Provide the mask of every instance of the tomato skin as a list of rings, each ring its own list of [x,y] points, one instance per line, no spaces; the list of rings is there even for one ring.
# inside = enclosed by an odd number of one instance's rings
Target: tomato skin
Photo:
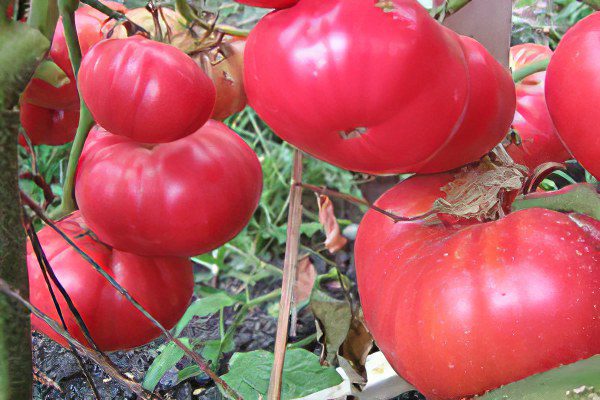
[[[438,151],[437,155],[417,171],[421,173],[432,173],[450,170],[478,160],[501,142],[509,130],[516,104],[515,86],[508,70],[495,60],[487,50],[478,42],[471,38],[454,34],[461,44],[469,66],[470,96],[466,113],[460,127],[451,139]]]
[[[56,232],[49,227],[45,227],[37,234],[52,269],[72,300],[89,330],[92,338],[102,351],[124,350],[142,345],[158,337],[162,333],[118,292]],[[120,284],[154,317],[168,329],[172,328],[186,310],[193,292],[194,280],[191,262],[187,259],[162,257],[150,258],[114,250],[96,240],[84,223],[79,212],[74,213],[55,224],[60,229]],[[32,304],[61,324],[31,244],[28,243],[27,265],[29,274],[30,296]],[[69,333],[76,339],[89,346],[60,292],[53,283],[53,288],[66,321]],[[67,342],[41,320],[32,315],[33,328],[45,334],[65,347]]]
[[[563,162],[571,158],[569,153],[560,140],[548,111],[545,96],[545,84],[546,72],[539,72],[528,77],[516,84],[517,102],[517,107],[512,127],[517,131],[521,141],[519,145],[512,143],[507,147],[507,151],[516,162],[527,167],[531,170],[546,162]],[[527,43],[511,47],[511,65],[513,69],[519,69],[531,63],[552,57],[553,52],[549,47],[537,44]]]
[[[235,0],[239,3],[256,7],[281,9],[290,7],[296,4],[300,0]]]
[[[367,213],[360,226],[355,247],[358,286],[366,322],[378,345],[397,372],[414,385],[429,399],[455,399],[469,397],[536,373],[600,353],[600,317],[598,288],[600,284],[600,222],[584,216],[568,215],[541,209],[530,209],[513,213],[498,221],[454,228],[417,222],[394,223],[384,216],[373,211]],[[398,215],[414,216],[429,210],[435,199],[445,195],[438,189],[453,179],[450,173],[410,178],[388,191],[375,204]],[[588,226],[584,229],[579,227],[578,222]]]
[[[86,221],[100,239],[118,249],[145,255],[193,256],[210,251],[235,237],[249,221],[258,204],[262,188],[262,171],[257,157],[241,138],[222,123],[211,120],[195,133],[177,141],[150,148],[125,137],[111,134],[98,127],[93,129],[86,143],[78,168],[75,191],[77,202]]]
[[[143,143],[163,143],[173,141],[192,134],[206,122],[211,114],[215,103],[215,89],[213,83],[194,62],[191,58],[184,53],[172,46],[146,39],[139,35],[124,39],[108,39],[95,46],[83,60],[78,77],[81,94],[96,122],[112,133],[125,136]]]
[[[20,120],[23,128],[34,146],[42,144],[49,145],[61,145],[72,141],[76,133],[79,120],[79,110],[56,110],[43,108],[27,103],[20,102]],[[21,143],[25,146],[24,138]]]
[[[546,85],[546,98],[551,117],[563,142],[577,160],[596,178],[600,178],[600,159],[599,155],[600,143],[598,112],[598,108],[600,104],[600,76],[597,69],[600,64],[600,53],[597,44],[600,40],[600,13],[596,12],[579,22],[567,32],[559,44],[547,70]]]
[[[247,100],[244,88],[243,77],[244,70],[243,61],[245,44],[245,40],[236,40],[232,42],[224,44],[225,49],[228,54],[226,58],[210,68],[210,76],[214,83],[216,88],[216,102],[211,119],[222,120],[244,109],[246,105]]]
[[[22,96],[23,101],[42,107],[55,109],[68,110],[74,110],[79,108],[79,99],[77,91],[77,85],[72,68],[68,53],[68,49],[64,35],[63,20],[59,18],[54,35],[49,55],[49,59],[56,63],[65,73],[71,81],[67,84],[57,88],[42,80],[37,78],[33,78],[26,88]],[[97,19],[82,13],[76,13],[75,22],[81,49],[84,56],[92,46],[102,40],[101,26]]]
[[[269,14],[260,21],[248,37],[245,54],[245,87],[249,103],[278,136],[318,158],[345,169],[378,174],[416,171],[432,158],[457,130],[466,110],[469,91],[467,65],[460,44],[431,18],[423,7],[414,0],[395,0],[396,11],[387,12],[379,8],[370,0],[303,0],[293,7]],[[361,137],[343,138],[341,132],[350,133],[357,129]]]

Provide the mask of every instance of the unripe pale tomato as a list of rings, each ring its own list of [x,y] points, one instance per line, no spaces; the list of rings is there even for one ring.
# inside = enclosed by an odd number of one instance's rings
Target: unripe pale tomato
[[[222,123],[211,120],[192,135],[173,142],[152,146],[141,144],[123,136],[113,135],[98,127],[93,129],[86,143],[78,168],[75,191],[77,202],[86,221],[101,240],[120,250],[149,255],[192,256],[210,251],[235,237],[249,221],[258,204],[262,188],[262,173],[258,158],[239,136]]]
[[[42,144],[49,145],[61,145],[70,142],[74,139],[78,125],[79,117],[79,110],[56,110],[43,108],[27,103],[20,102],[20,118],[21,124],[33,145],[38,145]],[[20,143],[25,144],[24,140]]]
[[[243,80],[243,57],[245,45],[245,40],[241,39],[228,42],[221,43],[221,50],[224,54],[216,54],[212,52],[208,55],[200,55],[194,58],[205,70],[214,83],[216,88],[216,100],[215,107],[211,119],[222,120],[244,109],[247,102]]]
[[[368,211],[359,227],[355,248],[358,287],[367,325],[377,344],[396,371],[411,383],[429,399],[458,399],[479,394],[525,377],[600,353],[600,222],[589,217],[534,208],[512,213],[496,221],[458,225],[432,224],[422,221],[394,223],[390,218],[372,210]],[[452,173],[412,177],[388,191],[375,204],[393,214],[410,217],[430,211],[435,200],[447,195],[440,189],[453,179]]]
[[[90,332],[92,338],[101,350],[110,351],[127,349],[143,345],[159,336],[162,332],[128,301],[52,228],[46,226],[37,234],[49,263],[61,284],[66,290]],[[172,328],[186,310],[193,292],[194,280],[191,262],[186,258],[144,257],[115,250],[100,242],[84,223],[78,211],[56,224],[74,243],[97,263],[155,318],[168,329]],[[29,242],[27,258],[31,303],[60,324],[61,323],[32,246]],[[74,317],[56,286],[52,284],[69,332],[77,340],[89,346]],[[66,341],[41,320],[32,315],[33,328],[44,333],[62,345],[66,345]]]
[[[562,140],[573,156],[596,178],[600,178],[600,135],[599,130],[600,120],[598,111],[600,107],[600,75],[597,70],[600,63],[600,49],[597,45],[600,41],[600,13],[596,12],[579,22],[569,30],[560,42],[551,61],[547,71],[546,84],[546,98],[551,117]]]
[[[363,172],[381,174],[419,171],[435,158],[435,163],[451,168],[460,167],[464,161],[446,162],[444,148],[457,133],[467,115],[472,88],[470,84],[469,67],[461,41],[441,27],[418,2],[411,0],[392,0],[388,5],[370,0],[302,0],[296,6],[269,14],[258,23],[248,38],[245,53],[245,87],[249,103],[279,137],[316,157],[343,168]],[[513,90],[496,93],[506,80],[502,77],[502,85],[492,80],[481,83],[481,92],[494,94],[481,105],[498,119],[488,121],[473,112],[473,126],[483,126],[485,134],[492,132],[494,142],[500,133],[490,128],[503,127],[506,116],[493,111],[506,110],[514,100]],[[490,150],[489,145],[481,145],[464,159],[473,159]],[[494,66],[493,71],[480,74],[496,76],[499,68]],[[482,65],[493,64],[490,59]],[[469,146],[461,142],[458,147]]]
[[[291,7],[296,4],[300,0],[235,0],[239,3],[256,7],[269,8],[274,8],[278,9]]]
[[[541,164],[548,162],[563,162],[571,158],[569,153],[560,140],[548,111],[545,98],[545,72],[539,72],[528,77],[516,84],[517,102],[517,107],[512,127],[513,126],[522,142],[518,144],[512,143],[507,147],[507,151],[516,162],[526,166],[532,170]],[[550,48],[542,45],[529,43],[511,47],[511,68],[516,69],[522,68],[531,63],[550,58],[553,54]]]
[[[23,101],[42,107],[55,109],[68,110],[73,110],[79,108],[79,99],[77,91],[77,86],[69,57],[67,44],[65,40],[62,19],[59,19],[57,24],[49,54],[49,58],[61,68],[70,80],[69,83],[58,88],[38,78],[33,78],[26,88],[22,96]],[[75,19],[76,27],[82,54],[86,54],[92,46],[102,40],[101,25],[97,19],[89,15],[77,13]]]
[[[146,39],[140,36],[135,36],[124,39],[109,39],[97,44],[83,59],[78,77],[81,95],[97,123],[114,134],[128,137],[142,143],[163,143],[173,141],[194,133],[207,121],[213,110],[215,102],[215,88],[213,83],[189,56],[172,46]]]

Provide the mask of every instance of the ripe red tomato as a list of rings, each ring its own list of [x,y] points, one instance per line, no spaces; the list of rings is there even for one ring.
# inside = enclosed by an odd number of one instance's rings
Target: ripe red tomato
[[[113,287],[57,233],[49,227],[45,227],[38,234],[42,247],[55,274],[70,296],[95,341],[101,350],[108,351],[128,349],[142,345],[159,336],[161,332]],[[114,250],[97,240],[84,223],[78,211],[56,224],[60,229],[132,295],[147,311],[167,328],[172,328],[186,310],[193,292],[194,280],[192,266],[188,259],[161,257],[149,258]],[[59,318],[30,242],[27,257],[31,302],[60,324]],[[70,334],[82,343],[89,345],[78,326],[63,297],[53,283],[54,290]],[[65,341],[40,319],[32,315],[32,324],[35,329],[44,333],[62,345],[67,345]]]
[[[471,64],[475,74],[495,77],[504,74],[487,55],[485,61],[475,59],[485,50],[467,40],[459,41],[456,35],[444,29],[415,0],[393,0],[389,9],[382,9],[370,0],[302,0],[294,7],[269,14],[260,21],[248,38],[245,55],[245,86],[249,103],[280,137],[316,157],[346,169],[377,174],[421,171],[433,158],[441,166],[445,162],[453,168],[461,166],[464,160],[450,162],[451,153],[444,148],[460,129],[464,119],[471,120],[470,124],[492,131],[494,142],[500,134],[491,127],[504,125],[504,115],[493,122],[468,110],[470,97],[478,97],[476,84],[481,84],[481,92],[493,94],[489,100],[483,95],[483,104],[472,104],[494,115],[515,101],[512,89],[505,88],[507,79],[479,82],[470,87],[469,70],[465,54],[472,55]],[[475,154],[463,157],[472,160],[490,150],[489,145],[471,151]],[[492,71],[479,71],[477,67],[492,66]],[[471,145],[461,141],[460,148],[467,148]]]
[[[274,8],[278,9],[291,7],[296,4],[300,0],[235,0],[239,3],[256,7],[270,8]]]
[[[81,95],[97,123],[114,134],[125,136],[144,143],[163,143],[179,139],[193,133],[207,121],[212,112],[215,102],[215,88],[213,83],[191,58],[173,46],[149,40],[138,35],[124,39],[108,39],[95,46],[83,60],[78,77]]]
[[[28,103],[20,102],[20,120],[23,128],[34,146],[42,144],[51,145],[61,145],[73,141],[78,126],[79,116],[79,110],[56,110],[43,108]],[[24,146],[25,142],[23,138],[21,142]]]
[[[192,256],[210,251],[235,237],[249,221],[258,204],[262,188],[262,173],[258,158],[242,139],[222,123],[211,120],[194,134],[173,142],[151,146],[141,144],[123,136],[113,135],[98,127],[93,129],[86,143],[79,165],[76,180],[76,199],[85,220],[101,240],[121,250],[147,255]]]
[[[397,372],[414,385],[429,399],[456,399],[472,396],[533,374],[600,353],[600,323],[598,290],[600,283],[600,222],[584,216],[569,215],[542,209],[530,209],[513,213],[497,221],[458,227],[412,222],[393,223],[389,218],[371,210],[367,213],[359,228],[355,249],[359,292],[367,324],[378,345]],[[383,195],[376,203],[380,207],[401,216],[415,216],[430,210],[435,199],[446,195],[439,189],[453,179],[451,174],[410,177]]]
[[[448,30],[461,43],[469,68],[470,90],[470,96],[466,113],[459,128],[447,143],[438,150],[437,154],[422,167],[416,171],[420,173],[430,173],[450,170],[478,160],[501,142],[508,132],[514,113],[516,100],[514,83],[508,70],[498,63],[480,43],[469,37],[459,36]]]
[[[24,101],[41,107],[65,110],[73,110],[79,108],[79,99],[77,91],[77,86],[68,53],[68,49],[64,35],[64,29],[60,18],[57,24],[49,54],[49,59],[55,62],[65,73],[71,82],[58,88],[57,88],[42,80],[37,78],[32,79],[25,90],[22,97]],[[76,28],[82,52],[85,55],[93,45],[102,40],[101,26],[97,19],[85,14],[76,14]]]
[[[216,89],[216,101],[214,110],[211,119],[222,120],[244,109],[247,101],[246,95],[244,90],[243,75],[243,57],[245,44],[245,40],[236,40],[234,41],[222,44],[222,50],[226,53],[226,57],[220,59],[213,55],[210,60],[212,66],[208,68],[208,73],[215,85]]]
[[[600,178],[600,158],[599,153],[600,143],[598,111],[600,104],[600,81],[598,71],[598,66],[600,62],[600,50],[597,45],[600,38],[600,13],[596,12],[578,23],[568,31],[559,44],[547,70],[546,87],[546,98],[551,116],[561,138],[574,157],[596,178]]]
[[[544,162],[563,162],[571,158],[569,153],[560,140],[548,111],[545,98],[545,72],[539,72],[528,77],[516,84],[517,102],[517,107],[513,123],[513,127],[517,132],[521,140],[521,144],[511,144],[506,148],[512,158],[518,163],[526,166],[532,170]],[[515,46],[511,48],[511,65],[513,69],[519,69],[531,63],[552,57],[553,52],[549,47],[537,44],[528,43]]]

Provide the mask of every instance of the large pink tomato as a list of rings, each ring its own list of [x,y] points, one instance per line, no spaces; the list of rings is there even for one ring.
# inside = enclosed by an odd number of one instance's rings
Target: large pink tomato
[[[110,39],[97,44],[83,59],[78,77],[81,95],[97,123],[114,134],[125,136],[144,143],[163,143],[179,139],[193,133],[207,121],[213,111],[216,96],[214,84],[189,56],[172,46],[143,38],[139,35],[124,39]]]
[[[61,284],[66,290],[90,332],[92,338],[101,350],[108,351],[127,349],[142,345],[160,336],[160,330],[129,302],[72,247],[50,227],[45,227],[37,234],[49,263]],[[99,241],[84,223],[78,211],[56,224],[74,243],[97,263],[121,285],[155,318],[168,329],[174,326],[186,310],[193,292],[194,280],[192,266],[188,259],[161,257],[149,258],[114,250]],[[60,324],[61,323],[31,243],[29,243],[27,258],[31,303]],[[74,317],[56,286],[52,284],[69,332],[74,338],[89,346]],[[66,341],[39,318],[32,316],[33,328],[44,333],[61,344],[66,345]]]
[[[387,217],[372,210],[367,213],[359,228],[355,249],[359,292],[367,324],[378,345],[397,372],[414,385],[429,399],[459,399],[481,393],[527,376],[600,353],[600,222],[584,216],[564,214],[542,209],[531,209],[512,213],[500,220],[457,227],[416,222],[394,222]],[[377,206],[401,216],[415,216],[430,210],[436,198],[446,196],[440,189],[453,178],[450,174],[411,177],[386,193],[376,202]]]
[[[469,67],[470,91],[470,96],[465,116],[459,128],[451,139],[438,151],[436,156],[431,159],[415,172],[428,173],[446,171],[459,167],[479,159],[502,141],[508,132],[515,108],[515,87],[511,76],[507,69],[497,62],[481,44],[472,38],[455,35],[461,44]]]
[[[249,103],[279,137],[316,157],[346,169],[372,173],[392,173],[416,171],[434,157],[457,131],[465,114],[470,93],[468,67],[460,43],[437,23],[416,0],[392,0],[388,6],[377,6],[374,0],[301,0],[297,5],[270,14],[263,18],[252,31],[247,41],[245,53],[245,86]]]
[[[545,72],[539,72],[528,77],[516,84],[517,102],[517,107],[512,126],[518,134],[521,140],[521,144],[511,144],[506,148],[512,158],[518,163],[526,166],[532,170],[544,162],[563,162],[570,159],[570,154],[560,140],[548,111],[545,98]],[[511,65],[513,69],[523,68],[529,64],[552,57],[552,50],[546,46],[531,43],[518,45],[511,48]]]
[[[278,9],[291,7],[299,1],[297,0],[235,0],[239,3],[248,5],[256,7],[270,8],[274,8]]]
[[[598,111],[600,107],[600,75],[597,70],[600,63],[600,49],[597,45],[600,41],[600,13],[596,12],[578,23],[568,31],[559,44],[547,70],[546,85],[546,98],[551,116],[561,138],[574,157],[596,178],[600,178],[600,120]]]
[[[64,29],[61,18],[57,24],[48,58],[58,65],[65,73],[70,80],[69,83],[58,88],[38,78],[33,78],[23,93],[23,100],[29,103],[46,108],[70,110],[79,108],[79,99],[77,91],[77,86],[69,57],[67,44],[64,35]],[[89,15],[82,13],[76,13],[75,22],[80,45],[83,54],[85,55],[93,45],[102,40],[101,23],[95,18]]]
[[[152,146],[141,144],[123,136],[111,134],[99,127],[93,129],[86,143],[79,165],[76,180],[76,199],[86,221],[100,239],[118,249],[146,255],[190,256],[207,252],[227,242],[239,233],[249,221],[258,204],[262,188],[262,173],[258,158],[242,139],[222,123],[211,120],[194,134],[173,142]]]
[[[33,145],[38,145],[42,144],[51,145],[61,145],[69,142],[73,140],[78,126],[79,116],[79,110],[56,110],[39,107],[28,103],[20,102],[20,118],[21,124]]]

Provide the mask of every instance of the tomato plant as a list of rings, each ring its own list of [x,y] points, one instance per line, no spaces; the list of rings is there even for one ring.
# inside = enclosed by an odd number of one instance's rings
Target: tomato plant
[[[140,36],[134,36],[126,39],[108,39],[95,46],[83,59],[79,74],[79,85],[82,97],[97,123],[114,134],[125,136],[144,143],[161,143],[176,140],[193,133],[207,121],[213,110],[215,101],[215,88],[213,83],[189,56],[172,46],[146,39]]]
[[[548,111],[545,96],[545,72],[540,72],[529,76],[516,84],[517,106],[513,126],[519,136],[520,142],[516,144],[511,144],[506,148],[512,158],[518,163],[526,166],[532,170],[544,162],[563,162],[570,159],[570,154],[560,140]],[[522,68],[532,63],[552,57],[553,52],[549,47],[537,44],[528,43],[511,47],[511,65],[513,69]]]
[[[598,124],[597,111],[600,104],[600,81],[597,69],[600,58],[600,51],[596,44],[600,38],[600,13],[595,13],[580,21],[568,31],[559,44],[547,70],[546,87],[546,98],[551,116],[561,138],[574,157],[595,177],[600,177],[600,158],[597,153],[600,146],[600,135],[598,135]]]
[[[33,145],[38,145],[42,144],[51,145],[61,145],[69,142],[73,140],[77,129],[79,118],[79,110],[56,110],[39,107],[28,103],[20,102],[20,118],[21,124]],[[23,139],[22,144],[26,144]]]
[[[465,52],[483,51],[444,29],[415,0],[401,0],[378,6],[370,0],[334,1],[303,0],[294,7],[269,14],[258,23],[248,38],[245,56],[245,85],[250,105],[280,137],[316,157],[340,167],[361,172],[380,173],[417,172],[434,158],[441,166],[444,162],[452,168],[462,166],[445,160],[452,155],[444,148],[460,129],[465,118],[493,133],[494,141],[501,134],[490,127],[504,125],[505,115],[495,115],[499,120],[489,121],[475,113],[466,117],[470,97],[477,97],[472,91]],[[493,111],[508,107],[514,99],[513,90],[505,89],[480,105],[475,102],[471,105]],[[482,92],[498,90],[506,85],[488,81],[474,83],[481,86]],[[489,146],[479,145],[473,152],[477,157],[490,150]],[[472,67],[492,64],[490,58],[483,62],[472,60]],[[498,67],[492,71],[474,72],[496,77]],[[461,141],[462,148],[472,145]]]
[[[414,385],[429,399],[456,399],[472,396],[533,374],[600,353],[600,320],[598,316],[598,285],[600,281],[600,222],[588,217],[534,208],[512,213],[496,221],[481,223],[474,221],[469,225],[429,224],[421,221],[395,223],[387,217],[372,210],[367,213],[359,228],[355,249],[359,291],[367,324],[377,343],[397,372]],[[451,174],[411,177],[383,195],[375,204],[399,216],[415,216],[430,210],[435,200],[446,195],[439,189],[453,179]]]
[[[234,0],[239,3],[256,7],[271,8],[278,8],[276,9],[286,8],[290,7],[296,4],[299,0]]]
[[[161,335],[160,330],[129,302],[72,247],[50,227],[45,227],[37,234],[51,267],[73,302],[90,332],[92,338],[101,350],[109,351],[133,348],[144,344]],[[81,214],[77,212],[56,223],[57,227],[67,234],[70,239],[97,263],[121,285],[155,318],[170,330],[186,310],[192,296],[194,281],[191,262],[187,259],[162,257],[149,258],[114,250],[99,241],[83,222]],[[60,324],[60,320],[30,242],[27,257],[31,303]],[[77,340],[89,345],[77,324],[64,299],[54,284],[52,284],[69,332]],[[32,324],[35,329],[44,333],[65,346],[67,342],[41,320],[32,315]]]
[[[166,255],[189,256],[205,253],[227,242],[239,233],[248,222],[258,204],[262,188],[261,166],[254,152],[232,131],[222,123],[211,120],[195,133],[177,141],[151,146],[141,144],[123,136],[113,135],[98,127],[93,129],[86,143],[78,169],[75,189],[77,202],[86,221],[101,240],[121,250],[147,255]]]
[[[60,18],[57,24],[49,54],[49,58],[59,66],[65,73],[70,80],[69,83],[57,88],[39,78],[33,78],[22,95],[23,101],[42,107],[55,109],[72,110],[79,108],[79,99],[77,91],[77,86],[69,57],[67,45],[65,40],[63,24]],[[80,45],[83,54],[86,54],[92,46],[102,40],[101,26],[99,20],[84,13],[77,13],[76,20],[76,27]]]

